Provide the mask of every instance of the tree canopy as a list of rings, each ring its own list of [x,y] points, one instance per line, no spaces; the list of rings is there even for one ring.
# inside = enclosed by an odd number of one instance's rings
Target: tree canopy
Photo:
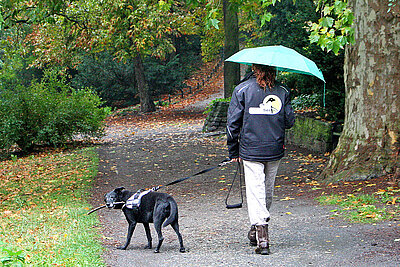
[[[1,72],[7,70],[8,63],[41,67],[54,66],[68,68],[75,68],[85,53],[102,51],[111,48],[114,57],[121,61],[133,60],[135,78],[141,101],[142,111],[152,111],[154,108],[144,70],[143,56],[150,56],[162,59],[175,51],[174,38],[184,34],[201,34],[205,55],[219,54],[223,33],[219,23],[223,20],[223,4],[228,2],[205,0],[106,0],[102,1],[88,0],[3,0],[0,5],[1,51]],[[360,176],[367,177],[383,172],[390,172],[399,167],[397,157],[400,132],[397,121],[398,103],[391,97],[398,94],[398,75],[392,71],[398,68],[399,9],[398,1],[390,0],[372,4],[367,1],[349,0],[317,0],[317,4],[320,11],[320,18],[304,26],[310,34],[309,41],[318,45],[324,50],[342,56],[345,48],[344,76],[346,91],[346,119],[339,147],[333,155],[326,174],[335,176],[337,172],[349,173],[348,177],[356,177],[360,172],[358,167],[364,164],[356,160],[357,155],[348,151],[364,151],[374,173],[365,172]],[[249,45],[265,44],[262,39],[267,37],[279,39],[267,24],[282,11],[273,8],[278,2],[288,4],[282,0],[229,0],[230,11],[238,13],[242,44]],[[380,96],[390,100],[391,106],[383,102],[376,106],[379,101],[371,102],[371,96]],[[304,42],[296,33],[280,41]],[[295,25],[301,14],[291,14],[287,8],[284,14],[293,17],[290,26]],[[308,53],[312,50],[305,42],[301,48]],[[381,115],[379,119],[371,120],[378,109]],[[334,72],[339,62],[334,62],[333,67],[326,72]],[[23,55],[26,59],[21,61],[17,55]],[[369,161],[372,157],[377,157],[378,161]],[[277,20],[276,28],[283,25]],[[380,48],[374,50],[374,44]]]
[[[83,53],[96,52],[113,48],[115,58],[119,60],[133,60],[135,68],[135,79],[138,88],[143,111],[151,111],[155,109],[145,77],[142,57],[146,55],[162,58],[175,50],[173,43],[174,37],[195,31],[196,24],[192,22],[193,18],[190,10],[185,7],[184,2],[174,1],[147,1],[141,0],[123,1],[65,1],[61,0],[55,1],[26,1],[22,0],[14,1],[5,1],[1,8],[1,25],[3,29],[10,30],[5,34],[12,34],[12,30],[29,24],[29,31],[24,39],[30,45],[35,58],[33,65],[40,67],[53,65],[74,68],[80,61]]]

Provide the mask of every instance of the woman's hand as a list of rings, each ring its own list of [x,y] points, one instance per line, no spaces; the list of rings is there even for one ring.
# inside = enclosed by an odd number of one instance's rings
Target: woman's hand
[[[232,161],[230,162],[241,162],[241,158],[234,158],[230,160]]]

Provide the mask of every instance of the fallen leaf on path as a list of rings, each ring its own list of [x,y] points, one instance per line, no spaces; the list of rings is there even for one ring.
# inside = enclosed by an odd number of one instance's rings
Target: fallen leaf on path
[[[13,212],[9,210],[7,210],[2,212],[4,213],[2,214],[7,215],[11,215]]]
[[[296,198],[286,197],[282,199],[279,200],[282,201],[294,200]]]

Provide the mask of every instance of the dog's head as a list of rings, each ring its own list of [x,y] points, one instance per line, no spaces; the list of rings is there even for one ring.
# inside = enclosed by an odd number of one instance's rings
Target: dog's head
[[[106,204],[107,208],[112,209],[110,208],[118,209],[122,208],[123,204],[118,203],[122,201],[122,190],[126,188],[122,187],[119,187],[110,192],[105,194],[104,200]]]

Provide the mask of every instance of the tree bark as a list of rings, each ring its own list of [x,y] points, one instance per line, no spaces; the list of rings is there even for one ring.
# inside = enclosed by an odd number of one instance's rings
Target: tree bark
[[[224,60],[239,51],[239,37],[238,18],[237,11],[232,5],[229,0],[223,0],[224,27],[225,36],[224,45]],[[224,98],[230,97],[232,93],[234,88],[240,80],[240,65],[237,63],[228,62],[224,62]]]
[[[135,57],[134,58],[134,62],[135,78],[139,94],[140,102],[140,111],[143,112],[152,112],[156,110],[154,103],[152,99],[148,84],[145,79],[144,68],[143,63],[141,57],[139,53],[136,53]]]
[[[344,71],[346,96],[344,129],[336,149],[332,154],[327,167],[322,174],[322,178],[327,181],[368,179],[390,173],[394,173],[400,166],[400,81],[400,24],[398,7],[388,12],[388,1],[374,0],[349,0],[349,5],[355,16],[355,44],[347,47],[345,53],[345,62]]]

